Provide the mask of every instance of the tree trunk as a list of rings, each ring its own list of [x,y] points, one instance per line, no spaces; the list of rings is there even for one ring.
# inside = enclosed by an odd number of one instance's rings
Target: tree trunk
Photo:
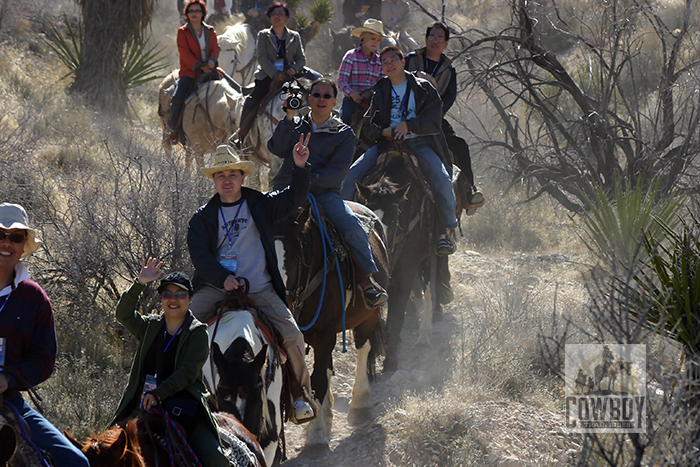
[[[123,52],[126,39],[123,26],[120,18],[124,18],[125,3],[111,0],[92,0],[83,3],[83,22],[85,26],[85,34],[83,42],[83,61],[70,88],[70,92],[75,92],[83,95],[89,103],[102,109],[111,111],[120,115],[125,115],[128,109],[128,104],[123,77]]]

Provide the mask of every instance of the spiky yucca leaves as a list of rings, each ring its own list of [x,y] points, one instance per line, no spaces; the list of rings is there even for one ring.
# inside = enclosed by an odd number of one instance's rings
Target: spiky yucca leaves
[[[162,48],[158,48],[158,44],[151,45],[151,36],[144,39],[134,40],[132,44],[125,47],[123,55],[123,73],[124,85],[127,90],[153,80],[163,78],[158,73],[167,67],[167,62]],[[78,23],[76,28],[72,27],[66,15],[64,15],[64,20],[67,36],[66,38],[52,23],[45,24],[46,35],[45,42],[57,55],[61,61],[69,70],[65,77],[76,74],[83,61],[83,51],[82,47],[84,34],[82,22]]]
[[[312,19],[320,24],[330,23],[333,17],[333,6],[331,0],[315,0],[310,9],[310,12]]]
[[[698,229],[700,225],[697,218],[692,217],[690,222],[682,221],[680,232],[662,222],[657,223],[663,231],[659,238],[649,234],[644,235],[645,252],[649,255],[649,261],[635,278],[640,287],[635,293],[635,301],[639,303],[650,304],[644,317],[648,323],[657,326],[659,331],[682,344],[688,353],[695,356],[700,356],[700,233]]]
[[[614,197],[609,197],[601,186],[594,188],[594,198],[587,200],[588,208],[583,215],[584,224],[588,235],[584,240],[591,251],[614,269],[621,267],[628,272],[639,259],[645,234],[660,239],[664,231],[663,224],[672,230],[678,225],[679,219],[677,215],[686,198],[675,193],[664,200],[658,200],[658,183],[653,183],[645,194],[642,179],[634,187],[627,181],[622,181],[618,178],[614,184]]]

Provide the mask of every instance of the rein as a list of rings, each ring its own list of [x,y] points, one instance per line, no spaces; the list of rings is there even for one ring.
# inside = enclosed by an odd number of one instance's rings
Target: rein
[[[43,455],[39,449],[32,441],[23,418],[16,407],[11,404],[0,404],[9,407],[15,418],[19,427],[20,433],[22,437],[28,444],[42,465],[46,467],[50,467],[50,465]],[[2,395],[0,395],[0,402],[2,399]]]
[[[191,467],[189,466],[203,467],[201,463],[175,422],[170,419],[168,411],[163,408],[157,399],[157,406],[148,409],[148,413],[162,416],[164,418],[166,430],[165,435],[164,445],[169,457],[169,465],[172,467],[180,466],[181,467]],[[152,431],[148,422],[147,417],[142,417],[147,430],[149,437],[154,444],[157,437]],[[193,462],[187,462],[186,453],[192,457]],[[158,458],[155,454],[156,467],[158,467]],[[178,440],[182,443],[173,442],[173,440]],[[186,452],[183,450],[183,445]]]
[[[323,249],[323,257],[326,259],[323,264],[323,274],[321,279],[317,281],[318,273],[311,282],[321,282],[321,294],[315,315],[309,324],[305,326],[299,326],[300,330],[305,331],[311,328],[316,322],[320,314],[325,294],[327,275],[327,269],[331,260],[334,259],[338,278],[341,297],[342,315],[342,327],[343,353],[347,353],[346,342],[346,319],[345,292],[338,258],[334,253],[331,257],[327,252],[327,244],[333,251],[334,248],[329,235],[324,226],[320,215],[315,197],[309,193],[308,198],[311,204],[311,210],[317,222],[321,236]],[[307,298],[311,292],[303,293]],[[312,284],[307,281],[307,285]],[[314,289],[318,287],[317,284]]]

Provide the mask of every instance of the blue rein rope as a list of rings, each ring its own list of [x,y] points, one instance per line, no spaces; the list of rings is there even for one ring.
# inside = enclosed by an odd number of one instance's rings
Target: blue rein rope
[[[326,262],[327,252],[327,244],[332,250],[333,246],[330,237],[323,225],[315,197],[309,193],[308,198],[310,204],[312,213],[317,222],[322,239],[323,251],[323,279],[320,300],[314,317],[308,325],[301,327],[300,325],[300,330],[305,331],[311,328],[316,322],[320,314],[324,299],[327,276],[327,266]],[[346,342],[346,315],[344,287],[338,259],[336,255],[335,260],[336,272],[338,277],[340,288],[342,312],[342,331],[343,353],[347,353]]]

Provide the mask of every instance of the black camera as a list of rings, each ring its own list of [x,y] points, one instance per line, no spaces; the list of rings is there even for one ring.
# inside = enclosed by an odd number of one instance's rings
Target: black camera
[[[287,96],[287,107],[293,110],[297,110],[302,107],[303,103],[303,91],[300,86],[293,82],[287,82],[282,86],[282,90]]]

